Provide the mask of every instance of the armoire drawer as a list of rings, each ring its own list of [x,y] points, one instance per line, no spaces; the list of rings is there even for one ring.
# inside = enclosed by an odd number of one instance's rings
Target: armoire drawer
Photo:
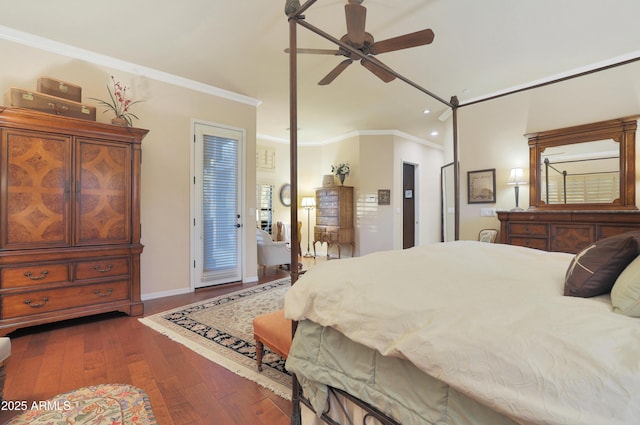
[[[75,279],[78,280],[92,279],[112,276],[127,275],[129,272],[129,262],[127,257],[122,258],[100,259],[85,261],[75,263]]]
[[[15,288],[62,282],[67,282],[70,280],[68,263],[51,263],[37,264],[25,266],[13,267],[4,267],[0,272],[0,287],[4,289],[9,288]]]
[[[24,292],[16,294],[4,295],[0,297],[1,318],[6,319],[48,312],[111,302],[128,299],[128,281],[116,281],[112,282],[35,291]]]

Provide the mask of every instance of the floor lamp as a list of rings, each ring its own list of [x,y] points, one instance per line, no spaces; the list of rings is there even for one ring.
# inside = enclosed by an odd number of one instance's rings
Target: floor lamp
[[[315,206],[315,197],[303,197],[301,201],[301,205],[307,212],[307,251],[304,255],[305,258],[311,258],[314,256],[310,252],[310,212]]]

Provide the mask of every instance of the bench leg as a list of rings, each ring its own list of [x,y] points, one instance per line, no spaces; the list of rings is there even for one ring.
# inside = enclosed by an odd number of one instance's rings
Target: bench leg
[[[260,372],[262,372],[263,368],[262,367],[262,362],[264,347],[263,343],[260,341],[256,340],[256,355],[257,367]]]

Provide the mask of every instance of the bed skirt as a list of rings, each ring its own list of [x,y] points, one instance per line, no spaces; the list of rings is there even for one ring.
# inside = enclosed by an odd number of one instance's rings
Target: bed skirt
[[[332,328],[323,327],[309,321],[301,321],[298,326],[287,362],[287,369],[296,374],[310,407],[317,412],[325,412],[339,424],[349,424],[343,417],[348,416],[354,424],[362,424],[367,413],[340,394],[333,396],[331,387],[339,389],[369,405],[373,406],[385,415],[404,425],[418,424],[459,425],[517,425],[514,421],[467,396],[444,383],[422,372],[406,360],[383,356],[375,351],[354,342]],[[302,425],[318,425],[326,423],[306,408],[302,417]],[[367,420],[367,424],[380,422]]]

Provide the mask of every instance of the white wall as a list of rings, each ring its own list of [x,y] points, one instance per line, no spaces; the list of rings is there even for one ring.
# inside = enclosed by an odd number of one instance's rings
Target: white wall
[[[416,245],[423,245],[428,243],[439,242],[441,238],[441,220],[440,181],[441,167],[444,163],[444,153],[442,149],[430,147],[397,136],[394,145],[394,186],[396,190],[392,192],[392,200],[394,212],[394,234],[393,245],[394,249],[401,249],[403,245],[402,237],[403,231],[402,205],[403,201],[402,185],[403,175],[402,164],[406,162],[416,165],[416,188],[418,205],[416,217],[418,234],[415,241]]]
[[[248,189],[244,200],[246,217],[255,206],[255,163],[256,105],[235,101],[142,76],[136,73],[101,66],[0,39],[0,50],[3,60],[0,69],[0,90],[4,93],[10,86],[35,90],[38,77],[49,76],[80,85],[83,89],[83,98],[86,104],[97,105],[87,98],[104,98],[108,96],[106,86],[111,75],[130,87],[134,98],[144,102],[133,107],[133,112],[141,118],[134,126],[150,130],[142,145],[141,207],[142,241],[145,247],[141,259],[141,289],[143,299],[190,291],[190,171],[191,119],[197,119],[245,129],[247,135],[245,184]],[[255,242],[255,226],[245,226],[243,279],[250,281],[257,279],[257,256]],[[111,116],[98,107],[97,121],[109,123]]]
[[[465,107],[458,109],[461,192],[460,197],[460,239],[476,239],[479,230],[486,227],[499,228],[499,222],[496,217],[480,217],[480,208],[512,209],[515,205],[514,188],[506,184],[510,169],[516,167],[529,168],[529,153],[527,140],[524,134],[636,115],[640,112],[640,64],[636,63],[599,73]],[[467,172],[474,170],[496,168],[496,204],[467,204]],[[521,186],[519,207],[527,208],[529,204],[529,186]]]

